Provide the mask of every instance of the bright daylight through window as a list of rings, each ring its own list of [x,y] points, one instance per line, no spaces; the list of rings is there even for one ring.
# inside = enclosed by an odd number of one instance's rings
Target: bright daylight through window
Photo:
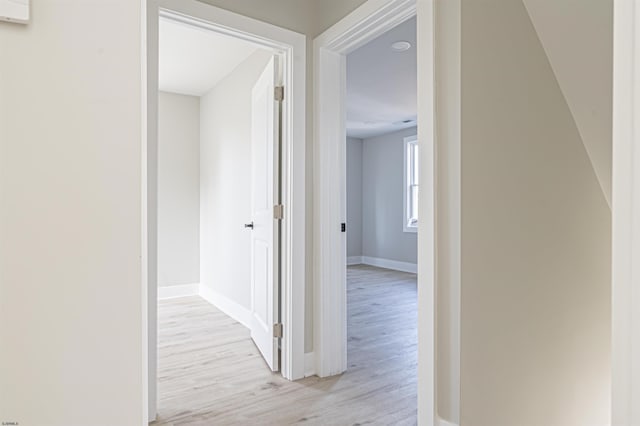
[[[418,143],[417,136],[412,136],[404,139],[404,156],[405,162],[404,185],[404,222],[403,227],[405,232],[417,232],[418,226],[418,202],[419,188],[418,184],[419,180]]]

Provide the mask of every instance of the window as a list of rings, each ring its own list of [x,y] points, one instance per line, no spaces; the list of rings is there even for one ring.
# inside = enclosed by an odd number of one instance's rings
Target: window
[[[404,186],[404,221],[403,228],[405,232],[417,232],[418,226],[418,207],[419,185],[418,187],[419,178],[418,143],[417,136],[412,136],[404,139],[404,159],[405,163]]]

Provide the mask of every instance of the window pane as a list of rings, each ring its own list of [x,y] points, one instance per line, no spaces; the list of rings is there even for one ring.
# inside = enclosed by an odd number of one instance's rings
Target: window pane
[[[418,217],[418,194],[419,172],[419,149],[417,141],[412,141],[405,144],[406,168],[405,182],[406,209],[405,226],[407,226],[415,229],[417,227]]]
[[[412,172],[413,170],[412,183],[414,184],[418,184],[419,180],[419,164],[418,157],[419,159],[418,150],[418,146],[417,144],[413,144],[412,157]]]
[[[416,158],[417,158],[415,149],[416,147],[415,143],[410,143],[407,147],[407,158],[408,162],[407,163],[408,167],[407,172],[408,170],[408,185],[413,185],[411,184],[417,183],[415,179],[416,171]]]
[[[418,217],[418,185],[412,185],[410,189],[410,200],[411,198],[410,207],[410,219],[413,219],[417,221]]]

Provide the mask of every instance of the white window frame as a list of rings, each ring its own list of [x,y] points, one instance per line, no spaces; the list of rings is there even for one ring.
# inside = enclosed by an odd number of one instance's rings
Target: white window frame
[[[411,196],[411,185],[419,185],[419,183],[412,184],[410,181],[411,179],[412,166],[409,161],[409,150],[412,145],[418,146],[418,142],[417,135],[414,135],[404,138],[404,160],[403,195],[403,231],[406,232],[416,233],[418,230],[418,218],[413,223],[411,217],[409,217],[411,211],[410,204],[412,203]],[[419,162],[419,154],[414,157],[415,162]]]

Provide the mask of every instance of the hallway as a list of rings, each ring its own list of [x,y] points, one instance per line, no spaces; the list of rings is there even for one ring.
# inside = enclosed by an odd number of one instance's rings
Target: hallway
[[[348,371],[340,376],[323,379],[314,376],[295,382],[290,382],[269,371],[249,336],[249,331],[197,296],[160,301],[158,313],[159,329],[159,416],[155,426],[202,425],[281,425],[302,423],[320,425],[388,424],[413,425],[416,421],[416,275],[359,265],[348,268],[348,310],[349,324]]]

